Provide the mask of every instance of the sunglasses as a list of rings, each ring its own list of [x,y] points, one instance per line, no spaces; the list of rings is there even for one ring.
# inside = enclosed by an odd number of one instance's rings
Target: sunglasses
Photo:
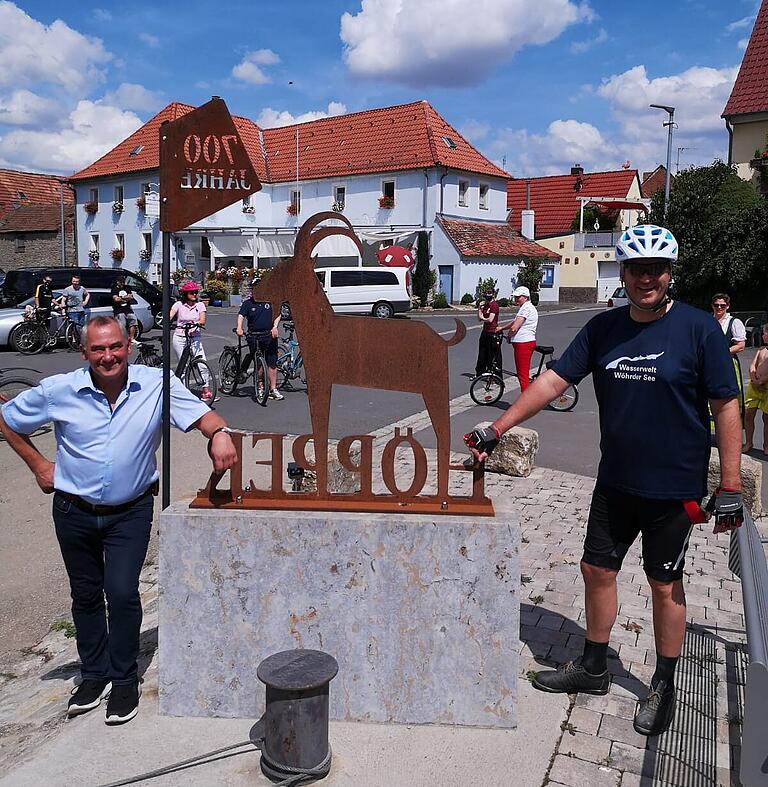
[[[659,276],[670,271],[670,266],[668,262],[664,261],[658,261],[645,263],[637,262],[628,262],[624,263],[624,269],[634,276],[638,277],[644,274],[654,277]]]
[[[725,309],[727,308],[727,304],[723,303],[714,303],[713,302],[712,307],[716,309]]]

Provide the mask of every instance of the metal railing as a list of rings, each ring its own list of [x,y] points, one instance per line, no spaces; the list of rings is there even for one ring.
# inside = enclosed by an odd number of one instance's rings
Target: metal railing
[[[741,579],[744,614],[749,660],[744,696],[744,716],[742,730],[742,742],[740,776],[741,782],[749,787],[768,784],[768,693],[768,565],[762,541],[750,514],[745,510],[744,524],[731,534],[729,567]]]
[[[602,232],[594,232],[576,233],[574,237],[574,246],[575,250],[582,250],[590,248],[611,248],[615,247],[622,233],[621,231],[614,232],[608,231]]]

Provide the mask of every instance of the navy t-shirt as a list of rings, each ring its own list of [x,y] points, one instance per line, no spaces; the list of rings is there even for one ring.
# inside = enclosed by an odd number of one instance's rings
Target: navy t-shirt
[[[710,314],[676,301],[664,316],[647,324],[631,320],[629,306],[612,309],[590,320],[551,368],[567,382],[577,384],[591,371],[599,407],[601,460],[598,471],[598,482],[640,497],[667,499],[699,499],[705,494],[710,445],[708,399],[725,399],[738,395],[734,366],[721,328]]]
[[[247,298],[242,304],[239,312],[246,320],[248,332],[260,332],[269,331],[273,328],[274,320],[270,302],[261,302],[255,301],[251,298]]]

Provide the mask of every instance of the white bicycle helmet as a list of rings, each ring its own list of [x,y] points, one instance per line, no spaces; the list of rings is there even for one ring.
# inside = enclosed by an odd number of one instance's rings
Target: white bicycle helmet
[[[674,236],[668,229],[654,225],[639,225],[626,230],[621,236],[616,246],[615,252],[617,262],[667,260],[671,263],[677,260],[678,254],[678,244]]]

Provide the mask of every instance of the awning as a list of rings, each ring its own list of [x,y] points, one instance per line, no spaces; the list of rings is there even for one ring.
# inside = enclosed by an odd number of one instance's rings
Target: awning
[[[225,257],[253,257],[253,245],[251,236],[237,235],[227,235],[209,234],[208,238],[211,249],[212,256],[216,258]]]
[[[646,205],[645,202],[635,201],[610,201],[595,199],[589,201],[587,204],[593,204],[613,210],[623,210],[627,209],[640,210],[648,210],[649,206]]]
[[[259,258],[268,258],[275,257],[279,258],[290,257],[294,254],[295,237],[291,235],[254,235],[256,253]],[[312,257],[354,257],[359,258],[359,250],[352,240],[344,236],[330,236],[322,240],[312,251]]]

